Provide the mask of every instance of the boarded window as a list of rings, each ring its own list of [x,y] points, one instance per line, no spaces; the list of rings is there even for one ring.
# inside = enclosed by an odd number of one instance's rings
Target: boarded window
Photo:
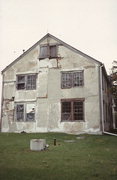
[[[41,46],[40,49],[40,54],[39,59],[43,59],[48,57],[49,53],[49,51],[48,46]]]
[[[83,121],[84,119],[84,100],[72,100],[68,99],[70,100],[62,100],[61,103],[61,120],[64,121]]]
[[[55,45],[54,46],[50,46],[50,58],[52,58],[57,57],[57,49]]]
[[[22,90],[26,89],[27,90],[31,90],[36,89],[36,75],[17,75],[17,88],[18,90]]]
[[[16,117],[17,121],[24,121],[24,104],[17,104],[16,109]]]
[[[45,46],[46,45],[40,47],[40,53],[39,58],[40,60],[46,58],[56,58],[57,56],[57,46],[55,45],[49,45]]]
[[[19,122],[24,121],[22,122],[27,121],[29,122],[30,121],[34,121],[35,119],[35,104],[33,103],[26,103],[22,104],[16,104],[16,120]]]
[[[70,72],[62,72],[61,77],[61,87],[64,88],[69,88],[74,87],[83,86],[84,82],[84,80],[83,71],[77,71],[73,72],[69,71]]]

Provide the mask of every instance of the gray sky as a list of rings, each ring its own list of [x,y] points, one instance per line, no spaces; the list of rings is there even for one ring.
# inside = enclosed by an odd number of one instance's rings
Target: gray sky
[[[0,0],[0,26],[1,24],[0,33],[0,70],[4,69],[5,67],[21,54],[23,49],[27,50],[30,47],[40,39],[48,32],[69,44],[78,49],[100,61],[105,64],[107,71],[111,66],[113,60],[117,60],[117,0]]]
[[[89,55],[104,63],[108,71],[111,66],[112,61],[117,59],[117,0],[0,0],[0,20],[1,24],[0,33],[0,55],[1,63],[0,70],[4,68],[16,58],[21,54],[23,49],[27,50],[31,46],[41,38],[48,32],[54,35],[69,44]]]

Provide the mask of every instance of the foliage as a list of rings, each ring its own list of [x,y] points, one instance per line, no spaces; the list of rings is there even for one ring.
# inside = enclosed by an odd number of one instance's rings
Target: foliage
[[[38,133],[30,134],[24,133],[20,134],[10,133],[1,133],[0,136],[0,180],[85,180],[83,179],[92,180],[106,180],[110,179],[113,180],[117,179],[117,141],[116,137],[112,136],[104,135],[81,135],[85,137],[77,140],[76,135],[70,135],[58,133]],[[34,138],[45,138],[50,147],[47,150],[39,152],[30,151],[29,147],[30,139]],[[55,147],[53,144],[54,137],[57,139],[57,144]],[[75,142],[69,143],[64,140],[75,140]]]
[[[117,112],[117,61],[113,61],[112,71],[111,74],[112,88],[112,92],[115,105],[115,109]]]

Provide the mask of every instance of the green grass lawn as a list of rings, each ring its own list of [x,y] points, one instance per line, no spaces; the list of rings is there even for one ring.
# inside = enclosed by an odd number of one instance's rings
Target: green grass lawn
[[[117,179],[117,137],[105,135],[101,136],[97,135],[81,135],[86,137],[83,139],[76,139],[77,136],[58,133],[46,133],[24,134],[4,133],[0,133],[0,180],[83,180],[113,180]],[[45,138],[49,146],[48,150],[38,152],[30,151],[29,144],[30,146],[30,139],[34,138]],[[53,144],[53,140],[55,137],[57,140],[57,144],[55,147]],[[64,142],[64,140],[77,140],[72,143]]]

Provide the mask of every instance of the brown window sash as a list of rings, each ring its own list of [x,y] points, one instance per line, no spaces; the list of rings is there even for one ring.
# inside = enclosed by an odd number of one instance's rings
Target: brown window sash
[[[61,102],[61,121],[84,121],[84,99],[62,99]]]

